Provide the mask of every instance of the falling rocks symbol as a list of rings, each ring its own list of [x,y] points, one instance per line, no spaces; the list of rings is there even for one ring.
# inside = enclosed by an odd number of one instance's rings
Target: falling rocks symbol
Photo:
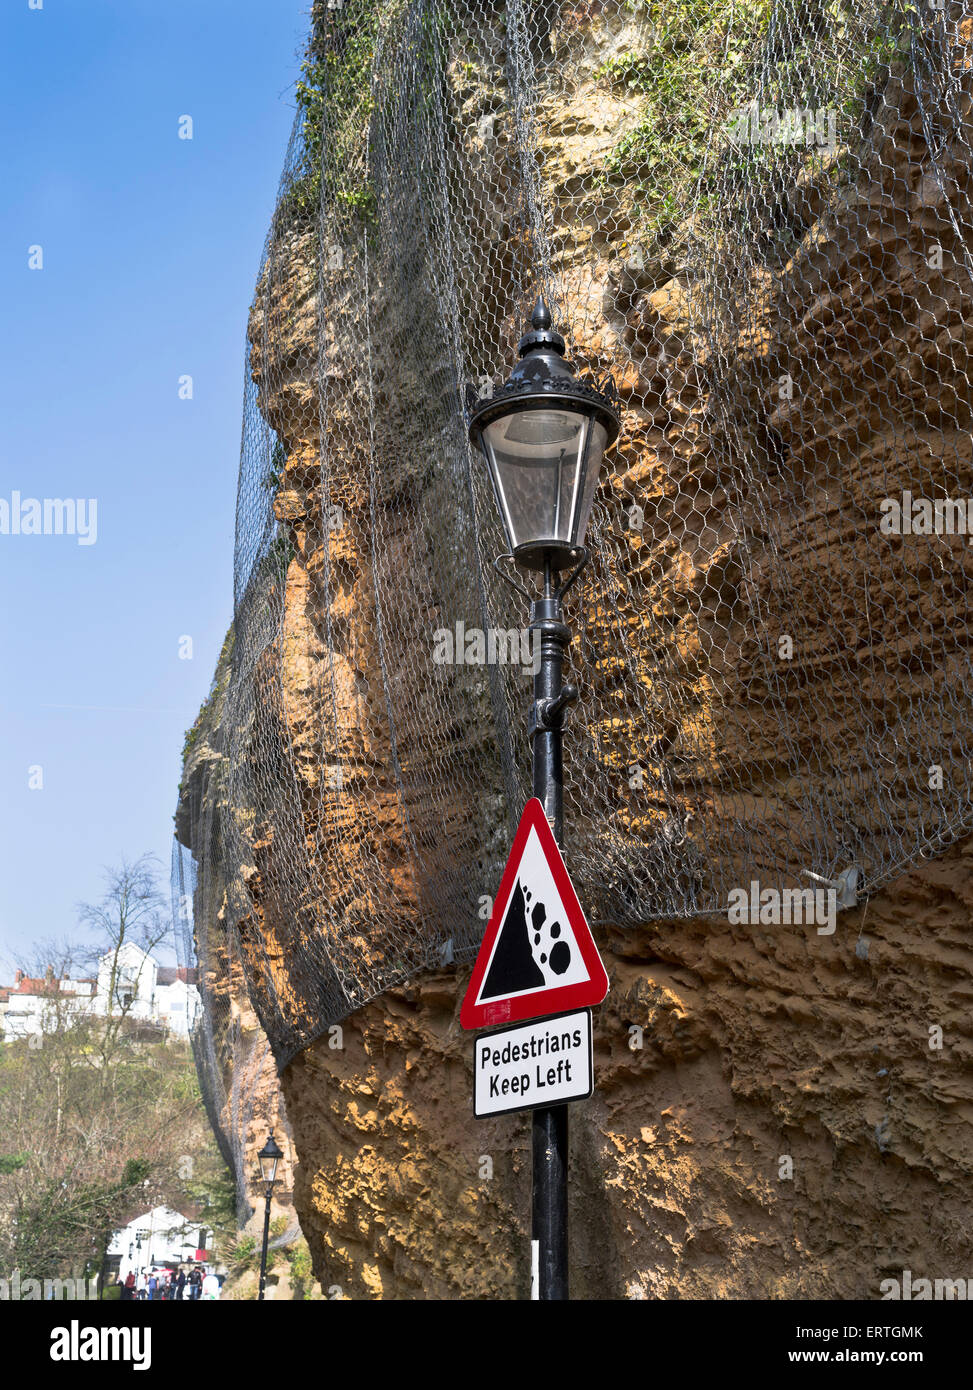
[[[523,885],[518,881],[513,893],[509,910],[481,995],[483,999],[503,997],[509,994],[543,987],[546,978],[534,957],[527,920],[527,906]]]

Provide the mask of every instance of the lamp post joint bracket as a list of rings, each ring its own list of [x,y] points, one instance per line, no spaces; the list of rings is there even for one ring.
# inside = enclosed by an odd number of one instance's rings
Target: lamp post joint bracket
[[[578,699],[578,688],[572,684],[566,683],[556,698],[542,698],[534,701],[529,714],[528,733],[530,737],[539,732],[551,732],[563,728],[563,717],[568,707]]]

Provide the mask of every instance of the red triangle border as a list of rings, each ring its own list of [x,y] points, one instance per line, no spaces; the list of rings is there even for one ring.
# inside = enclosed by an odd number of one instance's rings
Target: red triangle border
[[[461,1008],[460,1020],[463,1030],[472,1030],[551,1015],[600,1003],[609,991],[607,974],[540,800],[532,797],[524,808]],[[490,961],[494,943],[516,883],[522,857],[532,828],[536,831],[590,979],[572,985],[538,990],[504,999],[495,999],[479,1004],[475,1002]]]

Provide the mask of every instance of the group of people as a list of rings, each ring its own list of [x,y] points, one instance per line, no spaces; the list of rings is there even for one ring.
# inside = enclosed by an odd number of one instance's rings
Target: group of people
[[[177,1271],[167,1268],[140,1270],[138,1274],[129,1272],[122,1284],[121,1298],[125,1300],[149,1300],[154,1301],[185,1300],[190,1301],[219,1299],[221,1287],[221,1280],[211,1272],[204,1273],[198,1266],[193,1266],[188,1272],[181,1266]]]

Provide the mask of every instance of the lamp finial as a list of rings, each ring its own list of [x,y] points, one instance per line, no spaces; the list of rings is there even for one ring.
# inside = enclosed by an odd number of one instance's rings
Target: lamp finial
[[[521,357],[536,353],[554,354],[563,358],[566,348],[565,339],[553,329],[551,312],[542,293],[537,298],[531,314],[531,328],[520,340],[518,350]]]

